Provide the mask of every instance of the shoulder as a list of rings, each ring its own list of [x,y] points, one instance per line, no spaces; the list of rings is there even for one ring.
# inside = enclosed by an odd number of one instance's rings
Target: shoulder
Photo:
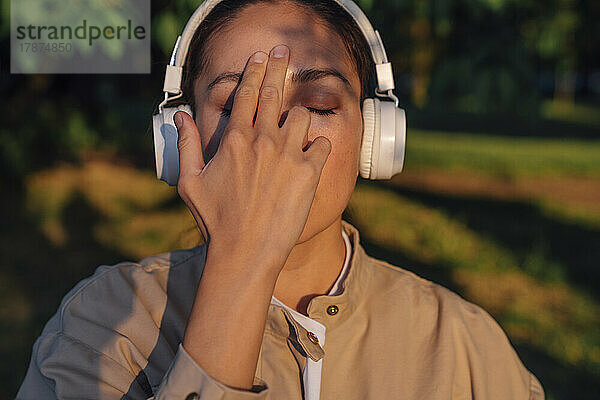
[[[205,247],[200,246],[195,248],[164,253],[145,258],[138,262],[125,261],[114,265],[103,265],[98,267],[93,275],[79,282],[62,300],[56,315],[58,324],[57,329],[63,333],[72,334],[74,327],[73,319],[80,317],[85,320],[96,317],[108,322],[118,319],[125,319],[137,311],[134,307],[141,301],[146,311],[153,312],[155,308],[160,307],[161,300],[166,302],[167,287],[170,276],[181,270],[193,276],[195,260],[202,257]]]
[[[126,367],[131,366],[131,355],[138,356],[140,360],[150,353],[157,340],[165,311],[169,303],[174,302],[171,306],[181,309],[194,293],[193,286],[201,275],[205,252],[205,245],[189,249],[170,252],[148,257],[138,262],[123,262],[113,265],[103,265],[97,268],[93,275],[79,282],[66,294],[54,316],[49,320],[35,346],[33,357],[39,362],[52,361],[60,347],[64,351],[66,345],[74,352],[86,352],[108,358]]]
[[[387,318],[397,319],[396,326],[407,327],[406,335],[422,350],[436,355],[436,362],[453,371],[454,384],[458,391],[470,392],[480,394],[475,398],[499,398],[500,393],[506,394],[510,398],[543,398],[543,390],[536,377],[525,368],[504,331],[496,320],[483,308],[469,301],[447,288],[387,262],[369,256],[367,265],[371,272],[370,287],[371,295],[382,310],[391,303],[392,307],[387,309]]]
[[[488,312],[478,305],[466,300],[457,293],[439,284],[420,276],[415,273],[377,258],[366,256],[371,276],[371,291],[387,296],[388,300],[395,297],[399,301],[406,302],[416,307],[422,312],[443,313],[460,320],[470,320],[475,319],[487,324],[495,322]]]

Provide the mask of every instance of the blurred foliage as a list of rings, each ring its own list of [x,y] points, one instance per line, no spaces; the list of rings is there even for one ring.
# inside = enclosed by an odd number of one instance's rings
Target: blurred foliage
[[[360,4],[380,31],[395,70],[397,90],[404,107],[415,107],[424,112],[462,112],[468,115],[520,115],[529,119],[550,118],[573,106],[576,100],[595,101],[598,89],[591,85],[595,71],[600,71],[600,37],[599,33],[600,3],[589,0],[460,0],[360,0]],[[9,105],[0,133],[3,145],[0,151],[0,176],[17,180],[28,172],[51,164],[58,159],[78,160],[90,149],[101,149],[135,157],[148,154],[151,144],[148,132],[150,115],[159,98],[164,67],[177,37],[200,0],[152,0],[152,74],[147,76],[33,75],[10,75],[3,72],[0,82],[5,103]],[[9,71],[9,0],[1,0],[2,15],[0,33],[2,71]],[[555,106],[542,107],[544,97],[556,101]],[[579,118],[588,119],[595,109],[585,110]]]
[[[600,226],[600,57],[600,1],[585,0],[357,0],[382,37],[395,72],[396,91],[408,116],[406,171],[388,183],[360,182],[345,216],[358,227],[368,252],[447,286],[489,310],[507,332],[525,363],[541,380],[550,399],[592,398],[600,392],[599,273],[597,267]],[[0,0],[0,87],[3,98],[3,123],[0,127],[0,184],[3,190],[0,231],[0,248],[4,263],[0,272],[0,356],[4,361],[0,373],[10,396],[23,378],[33,342],[63,296],[79,280],[91,274],[97,266],[194,245],[200,240],[192,218],[174,190],[155,180],[150,117],[161,98],[164,70],[176,38],[200,0],[152,0],[152,74],[144,75],[9,75],[10,0]]]

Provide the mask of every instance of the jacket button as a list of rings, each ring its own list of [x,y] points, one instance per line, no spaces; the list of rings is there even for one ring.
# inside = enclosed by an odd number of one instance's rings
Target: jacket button
[[[194,392],[187,395],[185,400],[199,400],[199,395],[196,393]]]
[[[335,315],[337,314],[339,310],[338,306],[334,305],[331,305],[327,307],[327,313],[330,315]]]
[[[319,343],[319,339],[318,338],[314,333],[309,331],[308,333],[307,331],[307,335],[309,339],[309,340],[315,344],[317,344]]]

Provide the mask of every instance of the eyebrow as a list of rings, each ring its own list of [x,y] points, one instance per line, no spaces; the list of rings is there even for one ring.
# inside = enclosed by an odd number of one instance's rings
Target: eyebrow
[[[318,69],[314,68],[301,68],[296,72],[292,72],[292,82],[303,84],[316,81],[328,77],[335,77],[342,81],[347,86],[347,90],[352,88],[348,80],[342,73],[335,69],[331,68]],[[240,83],[242,76],[242,72],[225,72],[220,74],[211,82],[207,85],[207,92],[210,92],[216,85],[227,82],[233,82]]]

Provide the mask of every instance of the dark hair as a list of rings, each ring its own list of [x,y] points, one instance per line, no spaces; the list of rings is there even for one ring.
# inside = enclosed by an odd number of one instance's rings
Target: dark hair
[[[202,22],[193,36],[185,63],[183,81],[183,94],[195,113],[194,82],[199,75],[203,73],[208,63],[207,45],[212,37],[227,26],[240,12],[243,8],[251,4],[289,2],[302,6],[311,11],[331,29],[338,34],[344,43],[347,52],[355,64],[356,70],[361,82],[361,88],[360,105],[362,110],[362,102],[374,89],[374,64],[367,41],[355,21],[339,4],[332,0],[223,0],[212,9]]]

